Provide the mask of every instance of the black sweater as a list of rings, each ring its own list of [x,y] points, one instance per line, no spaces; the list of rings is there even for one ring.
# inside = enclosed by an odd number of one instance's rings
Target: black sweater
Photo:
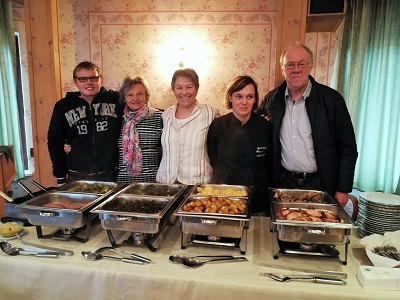
[[[121,127],[122,107],[119,103],[118,98],[118,93],[114,91],[108,91],[103,86],[91,104],[79,97],[80,92],[68,92],[65,97],[56,103],[52,115],[48,132],[48,147],[53,167],[53,175],[58,178],[66,176],[69,170],[90,174],[107,171],[116,168],[118,163],[118,152],[117,143]],[[65,143],[71,144],[71,152],[67,155],[63,148]]]
[[[248,121],[242,126],[241,122],[231,113],[215,119],[211,124],[208,132],[207,143],[208,153],[213,170],[213,177],[212,182],[218,184],[222,184],[243,185],[252,186],[252,212],[269,211],[268,198],[268,189],[270,181],[269,169],[271,158],[271,135],[270,124],[265,119],[254,113],[253,113]]]

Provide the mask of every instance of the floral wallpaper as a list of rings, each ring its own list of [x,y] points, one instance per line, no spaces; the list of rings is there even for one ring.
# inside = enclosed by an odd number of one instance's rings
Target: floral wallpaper
[[[103,71],[104,85],[111,89],[118,89],[124,77],[140,75],[148,80],[151,91],[151,104],[164,109],[176,102],[170,88],[170,82],[173,72],[181,66],[194,68],[199,75],[200,85],[198,100],[215,106],[223,113],[229,112],[222,104],[226,86],[235,76],[245,74],[252,76],[258,82],[260,95],[264,95],[274,87],[275,72],[274,67],[276,55],[277,12],[278,0],[236,0],[196,0],[192,1],[180,0],[145,0],[141,1],[121,0],[117,1],[105,0],[64,0],[59,2],[60,47],[62,70],[62,86],[64,92],[75,90],[72,80],[72,70],[77,63],[84,60],[90,60],[99,65]],[[316,54],[316,62],[313,75],[320,82],[328,84],[336,50],[336,37],[334,33],[307,34],[306,42]]]
[[[84,60],[90,60],[99,65],[103,71],[105,88],[119,89],[121,81],[128,75],[132,76],[141,75],[149,82],[151,93],[151,103],[155,106],[164,109],[176,102],[170,88],[170,82],[173,72],[181,66],[194,68],[199,75],[200,85],[198,100],[215,106],[223,113],[229,112],[222,104],[226,87],[235,76],[245,74],[252,76],[258,82],[260,96],[264,95],[274,87],[275,72],[274,67],[276,56],[281,54],[275,52],[277,31],[277,14],[278,0],[191,0],[144,0],[140,1],[122,0],[115,1],[111,0],[64,0],[59,2],[59,43],[61,58],[61,76],[63,93],[76,90],[72,80],[72,71],[76,64]],[[334,33],[308,33],[305,41],[315,54],[314,68],[312,74],[317,81],[329,85],[338,43],[338,35]],[[23,76],[27,76],[24,15],[22,6],[14,5],[13,9],[16,31],[20,33]],[[29,104],[28,78],[22,78],[26,81],[25,92]],[[28,107],[27,115],[31,115]]]

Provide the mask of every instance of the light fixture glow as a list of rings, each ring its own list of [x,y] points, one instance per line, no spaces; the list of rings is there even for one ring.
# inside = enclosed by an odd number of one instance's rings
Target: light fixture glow
[[[212,68],[212,59],[214,51],[213,47],[207,43],[205,38],[204,38],[196,32],[189,29],[181,27],[175,32],[170,32],[158,46],[155,52],[157,57],[157,67],[162,75],[167,79],[171,78],[172,74],[179,68],[193,68],[201,77],[205,76]]]

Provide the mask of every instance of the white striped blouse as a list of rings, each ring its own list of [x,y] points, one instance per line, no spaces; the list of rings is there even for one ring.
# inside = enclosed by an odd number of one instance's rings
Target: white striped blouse
[[[177,181],[184,184],[197,184],[210,182],[212,177],[212,170],[206,148],[206,141],[208,129],[210,124],[216,116],[219,116],[218,110],[209,105],[196,102],[196,105],[190,117],[183,119],[177,119],[175,116],[177,105],[173,105],[163,112],[163,120],[164,126],[161,139],[163,154],[159,169],[157,173],[156,180],[159,182],[172,184]]]

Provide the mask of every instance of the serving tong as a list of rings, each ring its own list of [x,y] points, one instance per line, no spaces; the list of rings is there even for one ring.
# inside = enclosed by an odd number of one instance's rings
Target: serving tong
[[[330,278],[324,277],[311,276],[299,275],[291,275],[291,276],[272,274],[274,273],[265,273],[266,276],[274,280],[279,282],[300,281],[307,281],[315,283],[329,284],[340,285],[345,285],[347,282],[343,280],[339,279]]]
[[[23,248],[17,247],[6,241],[1,241],[0,243],[0,247],[3,252],[11,256],[21,255],[30,256],[40,257],[55,258],[62,254],[63,253],[53,251],[49,251],[41,249],[25,248]]]
[[[104,246],[106,247],[102,247],[94,251],[94,252],[98,253],[107,254],[109,257],[118,253],[122,255],[129,256],[131,259],[142,262],[143,263],[154,263],[154,262],[147,258],[133,253],[129,253],[111,246]]]
[[[47,251],[57,252],[62,256],[71,256],[73,255],[73,251],[71,250],[63,249],[52,247],[42,245],[29,242],[26,241],[22,239],[20,235],[17,235],[18,239],[23,245],[40,249],[49,250]]]
[[[92,261],[99,260],[103,258],[118,260],[123,262],[143,265],[144,264],[149,264],[154,262],[147,258],[136,254],[126,252],[116,248],[109,246],[104,246],[106,247],[101,247],[96,250],[92,251],[82,251],[81,253],[83,257],[87,259]]]

